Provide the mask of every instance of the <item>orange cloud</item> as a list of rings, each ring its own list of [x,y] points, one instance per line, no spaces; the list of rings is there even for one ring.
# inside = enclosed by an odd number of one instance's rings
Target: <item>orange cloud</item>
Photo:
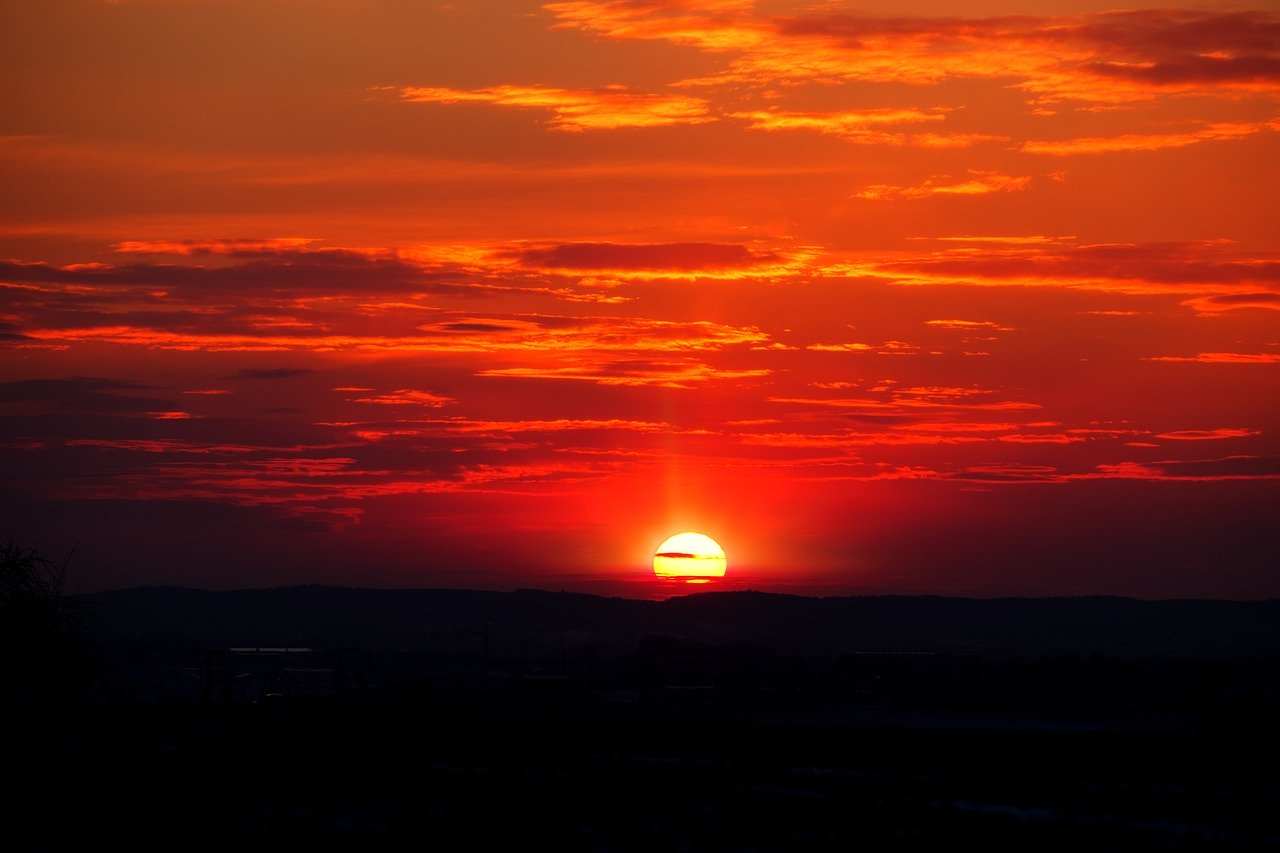
[[[767,29],[749,19],[755,5],[754,0],[705,0],[701,2],[684,2],[680,0],[571,0],[546,4],[542,7],[557,18],[559,28],[581,29],[614,39],[657,39],[714,51],[747,49],[760,44],[767,35]]]
[[[952,242],[1023,246],[1028,246],[1069,243],[1074,241],[1075,237],[1060,237],[1041,235],[953,235],[934,237],[912,237],[911,240],[935,240],[941,242]]]
[[[366,441],[382,441],[389,438],[448,438],[452,443],[460,439],[484,439],[486,448],[501,447],[504,451],[515,448],[526,449],[539,446],[535,444],[514,445],[510,443],[499,445],[487,440],[517,434],[535,433],[592,432],[598,433],[625,432],[658,435],[679,433],[690,434],[690,430],[679,429],[667,423],[624,419],[573,419],[569,418],[514,420],[486,420],[455,417],[435,420],[411,420],[397,419],[392,426],[387,424],[351,422],[328,424],[345,430]],[[610,448],[577,447],[572,452],[598,454]],[[566,450],[563,446],[557,446],[558,451]]]
[[[475,102],[501,106],[544,109],[552,112],[551,127],[561,131],[576,131],[653,127],[677,124],[699,124],[716,120],[708,112],[708,104],[705,99],[689,96],[634,93],[619,86],[588,90],[576,90],[536,86],[501,85],[482,89],[464,90],[434,87],[403,87],[398,90],[402,100],[409,102],[447,104]]]
[[[896,399],[889,401],[867,398],[808,398],[768,397],[771,402],[844,409],[886,410],[909,409],[931,409],[942,408],[984,411],[1023,411],[1041,409],[1040,405],[1023,401],[1002,401],[985,403],[973,402],[950,402],[922,399]]]
[[[888,340],[875,345],[858,342],[840,343],[816,343],[807,345],[805,349],[816,352],[873,352],[879,355],[917,355],[921,350],[921,346],[912,342],[893,340]]]
[[[898,389],[893,392],[894,396],[904,396],[931,399],[942,401],[992,395],[998,391],[974,386],[970,387],[952,386],[910,386]],[[1037,424],[1041,426],[1046,424]]]
[[[911,258],[892,259],[860,266],[856,270],[865,274],[895,276],[896,283],[913,285],[948,284],[1007,286],[1053,286],[1136,294],[1237,294],[1246,287],[1251,297],[1261,288],[1280,288],[1280,260],[1273,255],[1241,254],[1230,241],[1208,240],[1188,242],[1008,247],[1002,250],[944,250]]]
[[[992,321],[976,321],[952,319],[927,320],[925,325],[961,331],[988,331],[1007,332],[1014,331],[1012,327],[1004,326]]]
[[[795,433],[762,433],[741,435],[740,440],[743,445],[788,448],[829,448],[883,446],[922,446],[967,444],[989,440],[982,437],[951,434],[920,434],[883,432],[867,433],[845,432],[834,434]]]
[[[1068,100],[1121,105],[1166,94],[1224,96],[1280,92],[1280,43],[1274,35],[1278,25],[1275,13],[1172,10],[1145,10],[1054,16],[1015,16],[980,18],[885,18],[818,11],[805,15],[764,15],[747,3],[694,4],[635,0],[582,1],[545,4],[559,27],[579,29],[612,39],[657,39],[733,56],[720,73],[687,82],[692,85],[783,81],[833,83],[852,80],[930,85],[962,78],[1009,80],[1039,104]]]
[[[424,391],[409,389],[400,389],[389,393],[374,396],[355,398],[352,402],[382,405],[417,405],[438,408],[455,401],[452,398]]]
[[[929,111],[911,108],[899,109],[892,108],[822,112],[795,112],[774,108],[769,110],[739,111],[728,115],[748,122],[749,129],[772,132],[804,130],[839,136],[853,143],[919,147],[931,149],[964,148],[983,143],[1009,141],[1007,136],[983,133],[909,133],[885,129],[897,125],[944,120],[947,111],[940,108]]]
[[[976,195],[997,192],[1012,192],[1026,189],[1032,181],[1031,176],[1009,176],[997,172],[969,170],[970,180],[943,184],[944,178],[931,179],[920,185],[907,187],[884,185],[870,185],[854,195],[858,198],[880,200],[922,199],[937,195]]]
[[[477,317],[462,316],[419,326],[417,334],[390,335],[372,332],[329,333],[321,330],[312,334],[227,331],[223,333],[124,325],[29,329],[25,335],[35,342],[51,345],[94,342],[180,351],[241,352],[269,352],[293,350],[323,351],[476,353],[517,352],[535,353],[711,351],[734,345],[766,344],[770,336],[754,327],[737,327],[705,321],[680,322],[627,318],[571,318],[542,315]]]
[[[917,424],[904,424],[900,428],[905,430],[916,431],[925,431],[939,433],[961,433],[1008,432],[1022,428],[1018,424],[1003,422],[930,422]]]
[[[966,148],[981,144],[1001,142],[1008,142],[1010,137],[1001,134],[981,133],[915,133],[907,136],[907,144],[926,149],[943,149]]]
[[[1161,362],[1194,362],[1220,364],[1271,364],[1280,363],[1280,353],[1241,353],[1219,352],[1208,352],[1190,356],[1172,356],[1150,357],[1145,360]]]
[[[1269,131],[1280,131],[1280,119],[1260,122],[1224,122],[1209,124],[1197,130],[1179,133],[1145,134],[1127,134],[1111,137],[1086,137],[1061,140],[1031,140],[1021,144],[1021,150],[1028,153],[1061,156],[1081,154],[1142,151],[1146,152],[1184,147],[1206,141],[1237,139]]]
[[[1026,432],[1024,428],[1032,426],[1006,422],[927,422],[905,423],[872,432],[845,430],[833,433],[765,432],[739,435],[741,443],[752,446],[803,448],[831,448],[873,446],[910,446],[953,445],[998,442],[1018,444],[1039,444],[1058,445],[1079,444],[1098,437],[1116,437],[1109,432],[1098,436],[1088,429],[1049,433]]]
[[[807,130],[839,136],[850,141],[866,144],[881,144],[902,145],[908,142],[907,134],[884,131],[887,126],[944,120],[946,113],[939,111],[927,112],[916,109],[891,109],[853,110],[830,112],[794,112],[774,109],[767,111],[749,111],[730,113],[730,117],[745,120],[751,129],[769,131]]]
[[[818,343],[807,345],[806,349],[819,352],[862,352],[871,351],[875,348],[871,345],[863,343],[854,342],[852,343],[838,343],[832,344]]]
[[[1003,442],[1023,444],[1070,444],[1086,441],[1085,437],[1078,435],[1072,435],[1061,433],[1055,434],[1009,434],[1000,436],[999,440]]]

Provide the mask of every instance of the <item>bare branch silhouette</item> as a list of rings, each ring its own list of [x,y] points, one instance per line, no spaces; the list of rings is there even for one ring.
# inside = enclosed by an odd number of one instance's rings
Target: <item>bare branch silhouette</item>
[[[36,549],[11,539],[0,546],[0,671],[12,687],[15,704],[20,708],[33,709],[62,706],[83,697],[87,672],[85,645],[88,633],[97,623],[95,614],[82,598],[65,594],[69,565],[74,549],[60,563],[43,555]]]

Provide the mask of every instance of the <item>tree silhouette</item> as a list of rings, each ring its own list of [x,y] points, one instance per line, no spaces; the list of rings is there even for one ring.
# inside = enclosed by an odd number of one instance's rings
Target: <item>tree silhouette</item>
[[[65,706],[82,698],[87,684],[87,665],[84,642],[93,617],[81,601],[64,593],[70,555],[60,563],[43,556],[35,548],[10,540],[0,546],[0,674],[10,698],[10,710],[36,711]]]

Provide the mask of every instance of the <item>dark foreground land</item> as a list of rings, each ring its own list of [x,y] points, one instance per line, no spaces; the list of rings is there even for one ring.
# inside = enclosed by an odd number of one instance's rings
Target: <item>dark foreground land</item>
[[[11,829],[32,828],[34,849],[60,849],[87,838],[148,848],[307,845],[371,849],[407,847],[594,850],[932,849],[963,842],[1010,849],[1218,850],[1274,848],[1280,840],[1280,791],[1274,733],[1280,699],[1280,602],[1156,602],[1104,599],[974,601],[924,598],[812,599],[730,592],[648,603],[560,593],[293,589],[224,593],[152,589],[100,594],[95,603],[103,626],[85,658],[85,689],[42,704],[28,689],[28,720],[15,725],[5,764],[19,784],[6,806]]]

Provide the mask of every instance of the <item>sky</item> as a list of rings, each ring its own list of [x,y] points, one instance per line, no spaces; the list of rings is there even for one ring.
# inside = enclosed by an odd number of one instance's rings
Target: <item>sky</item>
[[[653,550],[674,532],[705,532],[727,552],[726,588],[819,594],[1070,595],[1255,598],[1280,596],[1280,9],[1273,3],[1180,3],[1120,8],[1109,2],[783,2],[652,0],[427,3],[417,0],[0,0],[0,534],[71,560],[71,582],[84,590],[159,583],[220,589],[310,583],[381,587],[553,588],[638,597],[672,593],[651,579]]]

